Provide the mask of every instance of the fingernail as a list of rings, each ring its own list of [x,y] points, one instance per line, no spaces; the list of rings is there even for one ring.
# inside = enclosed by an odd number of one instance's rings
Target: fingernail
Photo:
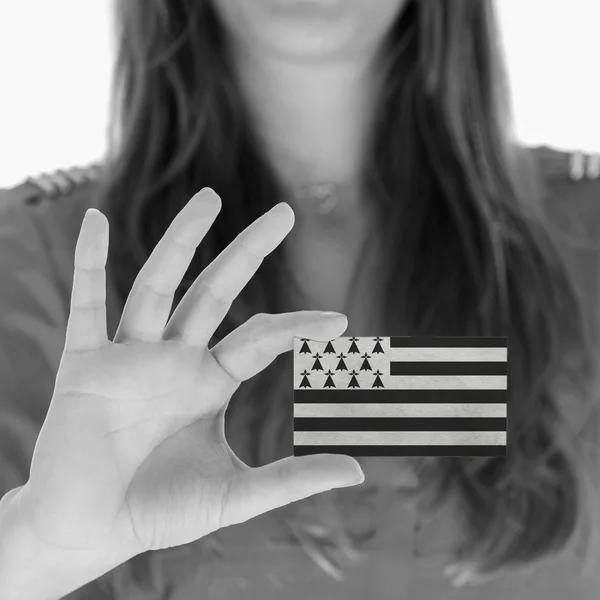
[[[280,202],[273,207],[267,212],[274,211],[280,211],[285,212],[289,214],[295,219],[295,214],[291,206],[286,202]]]
[[[216,203],[216,204],[220,205],[221,201],[220,197],[212,188],[205,187],[195,194],[189,202],[193,201],[198,204],[202,206],[208,202]]]
[[[322,317],[329,318],[337,318],[342,317],[346,318],[344,314],[336,312],[328,311],[324,311],[320,313],[321,318]]]

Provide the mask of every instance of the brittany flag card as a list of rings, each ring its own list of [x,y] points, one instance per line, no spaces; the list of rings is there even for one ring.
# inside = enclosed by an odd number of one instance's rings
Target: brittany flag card
[[[507,416],[507,337],[342,337],[326,342],[295,337],[294,342],[294,456],[324,453],[337,453],[358,456],[506,456]]]

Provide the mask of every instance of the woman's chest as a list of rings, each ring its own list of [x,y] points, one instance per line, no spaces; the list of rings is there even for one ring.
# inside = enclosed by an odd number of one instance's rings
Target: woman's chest
[[[329,231],[317,229],[306,229],[292,233],[286,241],[286,264],[295,283],[291,298],[292,310],[328,310],[342,312],[348,317],[348,327],[344,335],[375,335],[378,320],[380,289],[383,282],[383,267],[381,250],[366,224],[359,224],[341,231]]]

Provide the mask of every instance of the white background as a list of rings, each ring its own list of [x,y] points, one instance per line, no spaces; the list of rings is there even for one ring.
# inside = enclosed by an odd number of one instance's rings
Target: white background
[[[0,4],[0,187],[9,187],[29,175],[87,163],[100,159],[104,153],[113,52],[111,12],[112,0],[3,0]],[[600,122],[598,116],[600,101],[600,0],[497,0],[512,87],[517,136],[528,145],[546,144],[561,148],[600,151]]]

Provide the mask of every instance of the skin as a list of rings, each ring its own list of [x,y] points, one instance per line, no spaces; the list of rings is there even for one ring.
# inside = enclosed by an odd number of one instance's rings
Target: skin
[[[243,0],[211,0],[235,42],[254,54],[291,63],[311,63],[315,69],[326,63],[338,63],[352,61],[362,61],[379,43],[405,4],[407,0],[379,0],[375,2],[368,0],[254,0],[250,3]]]

